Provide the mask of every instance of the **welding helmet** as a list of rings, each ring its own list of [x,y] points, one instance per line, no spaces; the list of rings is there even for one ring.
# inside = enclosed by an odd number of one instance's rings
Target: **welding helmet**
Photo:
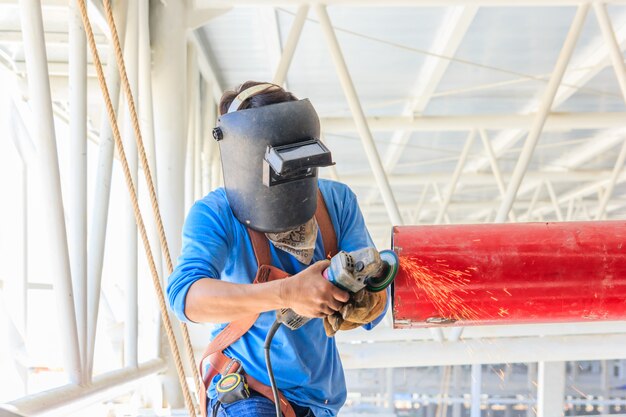
[[[333,165],[331,153],[320,141],[320,125],[318,116],[308,99],[284,102],[258,107],[239,110],[240,104],[255,94],[278,87],[272,84],[260,84],[242,91],[232,102],[227,113],[219,118],[212,135],[219,142],[224,181],[224,186],[229,204],[236,218],[244,225],[260,232],[285,232],[303,224],[313,217],[317,203],[317,167]]]

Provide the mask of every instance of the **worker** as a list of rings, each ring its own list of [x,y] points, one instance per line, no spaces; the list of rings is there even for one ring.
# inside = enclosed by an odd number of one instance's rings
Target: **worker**
[[[320,141],[319,119],[309,100],[300,100],[277,85],[249,81],[223,95],[219,105],[220,117],[212,135],[219,142],[225,186],[211,192],[192,206],[184,223],[182,253],[166,287],[171,307],[180,320],[198,323],[215,323],[206,357],[200,366],[207,391],[200,394],[202,412],[215,416],[277,416],[264,359],[264,339],[276,317],[275,310],[289,308],[299,315],[314,318],[297,330],[279,329],[272,342],[274,375],[281,397],[280,406],[284,416],[307,417],[335,416],[346,399],[346,383],[334,336],[335,331],[362,326],[370,330],[381,320],[387,307],[388,292],[360,292],[358,298],[332,285],[322,274],[329,265],[328,257],[340,250],[351,251],[373,246],[354,194],[345,184],[317,178],[318,167],[332,164],[328,150]]]

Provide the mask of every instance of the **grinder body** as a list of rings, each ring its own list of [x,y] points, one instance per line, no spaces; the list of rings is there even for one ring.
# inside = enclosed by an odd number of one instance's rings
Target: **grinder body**
[[[365,288],[373,292],[381,291],[387,288],[396,276],[398,268],[398,260],[395,252],[387,250],[379,252],[374,248],[366,248],[349,253],[342,251],[332,257],[330,266],[321,274],[334,285],[351,293],[355,293]],[[299,315],[291,309],[282,309],[277,312],[277,320],[293,330],[297,329],[310,320],[310,318]]]

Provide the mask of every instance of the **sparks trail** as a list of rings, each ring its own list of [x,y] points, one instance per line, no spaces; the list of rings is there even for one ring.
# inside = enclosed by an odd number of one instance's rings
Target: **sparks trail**
[[[443,260],[438,259],[433,263],[426,263],[415,257],[400,257],[400,266],[415,283],[417,289],[423,291],[436,308],[438,313],[441,317],[453,319],[457,321],[464,320],[479,320],[482,312],[467,306],[459,293],[467,294],[474,292],[466,289],[471,280],[472,271],[478,271],[474,266],[461,271],[452,268]],[[414,289],[417,297],[417,290]]]
[[[588,395],[576,387],[577,386],[571,385],[571,388],[582,396],[584,397],[588,397]]]

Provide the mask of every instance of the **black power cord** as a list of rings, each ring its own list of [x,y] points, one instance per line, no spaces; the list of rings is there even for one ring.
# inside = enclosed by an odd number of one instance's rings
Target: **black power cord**
[[[266,365],[270,381],[270,385],[273,393],[276,410],[276,417],[283,417],[280,408],[280,399],[278,393],[271,363],[270,354],[270,348],[272,340],[276,332],[282,324],[280,321],[276,320],[273,324],[268,333],[266,337],[264,345]]]

